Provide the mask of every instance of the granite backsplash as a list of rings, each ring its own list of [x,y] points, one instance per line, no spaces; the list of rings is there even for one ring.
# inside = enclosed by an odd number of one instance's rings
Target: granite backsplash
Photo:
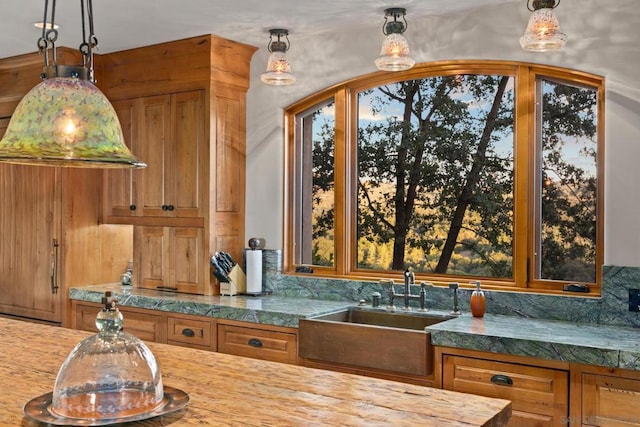
[[[574,296],[565,296],[499,291],[485,291],[487,302],[487,312],[495,314],[513,315],[523,317],[608,325],[631,326],[640,326],[640,312],[632,312],[628,311],[629,289],[640,289],[640,267],[603,266],[603,285],[601,298]],[[263,250],[263,284],[265,291],[281,296],[341,301],[355,301],[364,300],[370,303],[372,294],[378,291],[382,296],[382,305],[387,303],[386,291],[376,282],[365,282],[349,280],[286,275],[282,274],[282,252],[278,250]],[[452,309],[452,291],[443,287],[428,287],[427,292],[427,308],[442,310]],[[459,306],[461,311],[469,311],[470,289],[459,289]],[[414,287],[413,292],[418,292],[420,287]],[[400,292],[401,285],[397,285]]]

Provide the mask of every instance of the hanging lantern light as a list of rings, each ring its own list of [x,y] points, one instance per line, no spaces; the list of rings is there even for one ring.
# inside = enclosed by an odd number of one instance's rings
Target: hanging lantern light
[[[42,35],[38,42],[38,47],[44,58],[43,81],[26,94],[15,109],[5,134],[0,143],[0,162],[53,166],[99,168],[141,168],[147,165],[134,157],[125,144],[121,127],[114,108],[105,96],[94,84],[94,65],[93,52],[97,47],[98,42],[94,32],[92,0],[81,0],[82,27],[83,39],[79,49],[84,62],[77,66],[56,64],[55,43],[58,35],[55,17],[56,0],[52,2],[51,17],[47,16],[49,0],[45,0]],[[86,32],[86,22],[89,28],[88,38]]]
[[[291,67],[286,55],[290,47],[290,43],[288,37],[289,31],[286,29],[269,29],[270,37],[268,47],[270,54],[268,59],[266,71],[261,74],[261,81],[267,84],[279,86],[292,84],[296,81],[296,77],[291,72]],[[276,40],[272,39],[276,36]]]
[[[402,34],[406,31],[407,25],[405,17],[406,13],[406,9],[402,8],[389,8],[385,10],[385,21],[383,25],[383,34],[387,35],[383,42],[380,55],[375,61],[377,68],[386,71],[400,71],[412,68],[416,61],[411,57],[408,42]],[[393,17],[393,21],[389,21],[389,17]],[[401,16],[403,21],[398,20]]]
[[[520,43],[523,49],[539,52],[552,51],[556,51],[562,49],[566,43],[567,37],[560,29],[559,21],[552,10],[559,5],[560,0],[533,0],[531,8],[529,4],[527,0],[527,8],[533,12],[530,18],[525,32],[520,39]]]

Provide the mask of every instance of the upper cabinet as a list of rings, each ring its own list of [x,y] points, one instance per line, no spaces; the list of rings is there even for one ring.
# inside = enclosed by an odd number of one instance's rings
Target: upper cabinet
[[[236,259],[241,259],[244,246],[246,95],[249,85],[250,60],[256,48],[210,35],[206,35],[132,50],[102,55],[97,67],[98,85],[114,105],[122,126],[126,142],[135,156],[148,165],[144,170],[108,170],[104,172],[103,222],[134,225],[134,285],[162,288],[176,288],[181,291],[215,295],[218,291],[216,279],[210,274],[209,259],[215,251],[229,252]],[[168,227],[182,227],[190,230],[189,239],[182,238]],[[162,268],[153,267],[159,261],[152,253],[163,254]],[[179,241],[185,243],[169,250],[165,247]],[[173,275],[184,270],[183,279]]]
[[[166,221],[166,225],[177,225],[204,226],[204,215],[203,208],[206,198],[204,192],[199,190],[206,181],[203,175],[206,165],[200,165],[201,161],[207,157],[205,130],[204,90],[193,91],[121,100],[113,103],[122,125],[126,143],[132,151],[147,163],[147,168],[139,171],[132,170],[108,171],[104,197],[104,213],[106,222],[142,224],[146,222],[158,224]]]

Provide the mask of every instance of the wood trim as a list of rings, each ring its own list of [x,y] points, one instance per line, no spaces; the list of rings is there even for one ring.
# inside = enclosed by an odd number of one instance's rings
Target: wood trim
[[[532,276],[533,227],[530,220],[534,205],[531,200],[534,185],[532,161],[534,157],[535,123],[535,98],[531,90],[536,73],[598,88],[599,124],[598,178],[599,182],[596,266],[603,263],[604,239],[603,219],[604,205],[604,152],[604,78],[593,74],[559,67],[512,61],[456,60],[419,64],[407,72],[397,73],[375,72],[340,83],[310,95],[292,104],[285,109],[284,240],[283,273],[296,275],[295,237],[297,232],[294,228],[296,222],[294,206],[296,180],[294,159],[296,151],[295,115],[333,98],[336,105],[336,128],[343,126],[344,132],[336,129],[335,212],[336,216],[334,267],[313,266],[313,277],[342,278],[353,280],[375,281],[387,276],[394,278],[398,272],[383,272],[357,269],[355,244],[355,209],[352,205],[354,183],[349,182],[355,168],[355,144],[351,143],[356,137],[357,129],[348,129],[349,124],[355,122],[357,113],[352,108],[357,91],[400,80],[438,75],[478,73],[512,75],[517,78],[515,98],[516,119],[514,156],[516,164],[515,171],[515,181],[513,255],[514,263],[512,278],[504,279],[486,277],[480,278],[488,289],[568,295],[561,290],[566,282],[554,281],[533,281]],[[451,281],[465,281],[465,276],[458,277],[445,275],[435,276],[424,273],[418,275],[417,280],[426,280],[438,284],[445,284]],[[596,297],[600,295],[602,277],[600,269],[596,269],[596,284],[590,284],[591,292],[579,296]]]

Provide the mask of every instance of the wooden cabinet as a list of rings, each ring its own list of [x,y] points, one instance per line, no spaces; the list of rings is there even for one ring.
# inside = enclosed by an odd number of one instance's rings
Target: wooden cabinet
[[[297,364],[297,334],[295,329],[267,325],[253,324],[223,320],[219,320],[217,328],[218,338],[218,348],[219,352],[260,359],[293,364]]]
[[[0,193],[3,201],[0,205],[0,233],[2,237],[0,245],[0,312],[13,315],[61,323],[61,302],[63,297],[60,287],[62,278],[60,270],[63,255],[61,245],[63,244],[61,211],[62,171],[56,168],[1,164],[0,169]]]
[[[115,281],[123,272],[131,255],[131,231],[100,225],[101,212],[102,170],[0,164],[0,237],[0,314],[60,324],[67,323],[65,298],[68,286]],[[23,95],[39,82],[42,69],[42,55],[32,54],[0,60],[0,116],[9,116]],[[58,48],[59,63],[71,63],[77,60],[67,48]],[[0,118],[0,134],[3,134],[9,120]]]
[[[454,349],[447,349],[440,353],[436,353],[441,355],[442,388],[460,392],[505,399],[512,401],[512,416],[509,426],[549,426],[566,425],[569,412],[569,369],[556,369],[548,366],[550,362],[538,361],[546,366],[536,365],[537,360],[533,359]]]
[[[139,170],[129,169],[115,169],[104,172],[103,211],[103,217],[106,222],[115,223],[119,222],[113,218],[121,218],[134,217],[140,215],[136,205],[137,197],[137,191],[134,181],[134,176],[140,172]],[[122,128],[124,140],[126,145],[132,153],[139,153],[138,129],[139,121],[138,112],[135,99],[129,99],[111,102],[120,122]],[[122,222],[128,222],[124,219]]]
[[[204,290],[205,277],[209,271],[209,264],[203,264],[202,260],[208,258],[204,252],[203,228],[172,227],[134,226],[134,247],[145,249],[134,251],[134,280],[138,287],[153,289],[162,289],[180,292],[202,294]]]
[[[205,112],[204,107],[204,90],[194,91],[115,101],[114,106],[121,122],[127,143],[131,150],[148,165],[146,169],[135,171],[106,171],[105,176],[105,217],[107,221],[119,223],[163,223],[162,218],[181,218],[183,221],[167,221],[165,225],[187,225],[202,226],[204,195],[198,191],[203,184],[202,174],[205,168],[199,163],[206,154],[204,131]]]
[[[0,139],[1,139],[5,132],[7,127],[10,120],[9,118],[0,118]]]
[[[130,307],[118,305],[118,308],[124,316],[124,330],[145,341],[165,343],[176,345],[213,351],[216,350],[215,320],[207,317],[165,312],[154,310]],[[102,308],[102,304],[73,300],[71,302],[73,315],[72,328],[93,332],[98,332],[95,323],[96,315]]]
[[[192,315],[121,306],[117,306],[124,316],[124,330],[146,341],[160,342],[260,359],[293,364],[297,364],[297,328],[292,328]],[[99,303],[71,300],[72,318],[71,327],[96,333],[95,318],[103,306]]]
[[[216,350],[216,334],[215,323],[209,319],[203,320],[175,315],[168,315],[168,343],[171,344],[203,349],[208,350]]]
[[[103,217],[106,223],[129,224],[139,227],[181,227],[203,229],[197,255],[184,267],[178,264],[193,254],[184,252],[166,257],[161,267],[153,266],[148,254],[154,252],[169,255],[168,249],[158,252],[157,238],[134,238],[134,286],[167,286],[182,291],[209,295],[219,293],[219,285],[209,270],[209,258],[217,251],[229,252],[236,260],[241,259],[244,246],[246,95],[249,85],[250,60],[255,51],[254,47],[207,35],[100,56],[97,68],[99,86],[113,103],[120,119],[127,142],[136,156],[149,165],[146,169],[131,171],[106,171]],[[137,236],[150,236],[152,230],[147,228],[134,231]],[[165,237],[163,244],[172,238]]]
[[[155,314],[137,309],[119,306],[118,308],[124,316],[125,321],[123,330],[145,341],[167,343],[167,333],[166,322],[164,318],[161,314]],[[95,322],[98,312],[102,309],[102,305],[95,303],[76,302],[74,309],[74,328],[91,332],[98,332]]]
[[[572,425],[587,427],[604,426],[640,426],[640,379],[640,372],[627,370],[584,365],[572,365],[571,395],[571,415]]]

